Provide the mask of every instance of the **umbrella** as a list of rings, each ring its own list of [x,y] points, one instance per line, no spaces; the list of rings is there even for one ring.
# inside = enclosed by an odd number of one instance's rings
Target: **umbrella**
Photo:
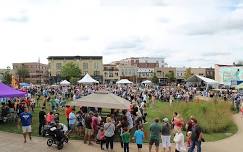
[[[115,109],[128,109],[130,105],[130,102],[122,98],[111,93],[94,93],[79,99],[76,102],[76,106],[96,107],[104,108]]]

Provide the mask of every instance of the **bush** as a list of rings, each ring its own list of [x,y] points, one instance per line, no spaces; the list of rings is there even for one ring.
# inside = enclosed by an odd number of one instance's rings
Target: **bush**
[[[175,103],[174,102],[172,106],[166,103],[160,102],[155,106],[151,106],[148,110],[148,115],[149,113],[148,119],[151,123],[155,117],[160,117],[158,118],[162,119],[165,117],[169,117],[167,118],[172,119],[173,113],[177,112],[182,115],[185,121],[186,121],[191,117],[189,116],[193,116],[195,117],[205,133],[212,133],[223,132],[227,130],[232,124],[233,123],[232,119],[231,104],[223,101],[219,101],[221,102],[203,102],[195,103],[197,102],[185,103],[183,102]]]

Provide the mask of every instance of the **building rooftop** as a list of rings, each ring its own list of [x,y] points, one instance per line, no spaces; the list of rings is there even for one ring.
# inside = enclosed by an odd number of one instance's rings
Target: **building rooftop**
[[[50,56],[46,59],[60,60],[65,59],[70,60],[72,60],[75,59],[73,60],[78,59],[101,59],[104,57],[100,56]]]

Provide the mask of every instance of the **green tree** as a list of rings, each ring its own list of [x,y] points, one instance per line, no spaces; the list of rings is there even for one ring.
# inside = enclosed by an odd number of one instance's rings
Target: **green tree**
[[[29,73],[28,69],[25,68],[21,66],[22,67],[17,68],[17,70],[16,74],[18,75],[19,81],[20,83],[22,79],[22,83],[23,82],[25,81],[25,77],[26,79],[29,75]]]
[[[78,65],[72,62],[70,62],[66,63],[63,67],[62,65],[61,74],[62,79],[65,79],[69,81],[74,78],[79,78],[80,76],[81,71],[80,70]]]
[[[184,77],[185,79],[186,80],[192,76],[193,74],[191,70],[191,68],[187,68],[185,71]]]
[[[159,80],[155,73],[154,74],[151,80],[153,82],[151,83],[158,84],[159,82]]]
[[[167,77],[170,82],[171,82],[175,81],[176,77],[175,79],[175,73],[173,71],[169,71],[169,73],[167,73],[166,72],[165,77]]]
[[[7,67],[7,71],[4,72],[3,77],[3,83],[7,84],[11,84],[12,78],[12,74],[10,74],[10,67]]]

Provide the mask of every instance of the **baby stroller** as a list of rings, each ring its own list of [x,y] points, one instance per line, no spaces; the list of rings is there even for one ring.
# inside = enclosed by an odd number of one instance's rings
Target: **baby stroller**
[[[63,142],[68,143],[68,135],[67,130],[64,124],[58,123],[57,124],[57,125],[50,128],[49,132],[48,130],[48,135],[47,144],[48,146],[52,146],[53,144],[57,145],[57,149],[59,150],[63,148],[64,144],[65,143]]]

